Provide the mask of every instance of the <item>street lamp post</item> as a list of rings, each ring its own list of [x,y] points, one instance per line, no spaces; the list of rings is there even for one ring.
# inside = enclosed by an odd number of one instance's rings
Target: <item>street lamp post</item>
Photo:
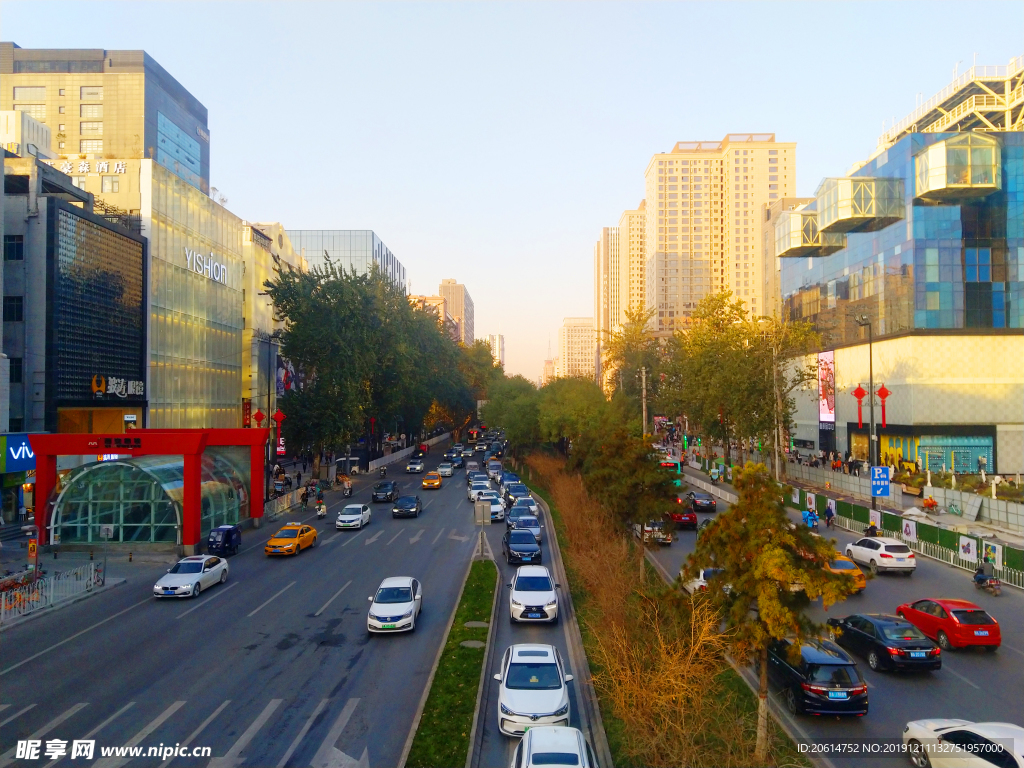
[[[867,315],[860,315],[855,318],[858,325],[867,328],[869,347],[869,416],[870,420],[869,449],[869,463],[872,468],[877,465],[877,440],[875,420],[874,401],[873,368],[873,332],[871,318]],[[877,498],[872,494],[871,503],[872,509],[877,509]]]

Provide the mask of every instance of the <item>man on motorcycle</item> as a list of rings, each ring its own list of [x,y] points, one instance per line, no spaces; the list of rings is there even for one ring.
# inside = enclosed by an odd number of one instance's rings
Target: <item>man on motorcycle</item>
[[[379,472],[380,477],[382,478],[386,477],[387,469],[386,471],[386,466],[381,466]]]
[[[326,515],[326,504],[321,500],[319,500],[316,509],[318,519],[319,518],[324,518]]]
[[[974,579],[976,583],[984,583],[994,577],[994,566],[991,557],[987,557],[977,569],[974,575]]]

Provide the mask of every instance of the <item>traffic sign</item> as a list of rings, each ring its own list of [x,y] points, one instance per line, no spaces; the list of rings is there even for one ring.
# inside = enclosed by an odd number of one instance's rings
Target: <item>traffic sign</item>
[[[890,468],[885,466],[873,466],[871,469],[871,489],[873,497],[890,497]]]
[[[114,532],[114,525],[100,525],[100,538],[105,540],[109,540],[113,538]]]

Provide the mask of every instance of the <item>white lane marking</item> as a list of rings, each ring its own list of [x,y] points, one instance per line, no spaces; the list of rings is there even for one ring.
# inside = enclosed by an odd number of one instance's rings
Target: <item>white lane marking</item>
[[[311,768],[331,768],[335,766],[347,766],[356,762],[335,747],[337,741],[359,703],[360,698],[350,698],[311,761]]]
[[[341,587],[314,615],[315,618],[322,614],[331,603],[353,582],[350,579],[346,584]]]
[[[419,529],[417,533],[414,537],[410,539],[410,544],[414,544],[418,542],[424,533],[424,529]]]
[[[277,768],[285,768],[286,764],[301,742],[308,732],[316,718],[325,707],[329,703],[330,699],[322,699],[307,720],[298,734],[289,747],[284,755],[278,763]]]
[[[336,540],[340,535],[341,537],[341,533],[340,531],[328,539],[324,542],[324,545],[331,543]]]
[[[181,746],[189,746],[205,729],[231,702],[231,700],[226,700],[209,716],[190,734],[186,738],[181,744]]]
[[[34,703],[29,705],[12,715],[8,717],[0,723],[0,728],[7,724],[11,722],[38,705]],[[8,705],[5,705],[5,709]]]
[[[204,607],[209,602],[238,584],[237,580],[232,582],[232,583],[225,586],[216,593],[189,609],[178,615],[176,618],[179,619],[200,608]]]
[[[1012,646],[1008,645],[1004,643],[1001,647],[1012,651],[1020,655],[1024,655],[1024,651],[1023,651]]]
[[[435,537],[433,541],[432,540],[432,545],[435,545],[439,539],[446,529],[442,528]]]
[[[452,529],[451,533],[449,534],[448,539],[457,541],[462,542],[468,541],[469,536],[461,536],[457,535],[456,530]]]
[[[84,741],[90,739],[100,731],[116,719],[134,706],[137,702],[130,702],[87,733],[82,738]],[[63,758],[59,757],[47,764],[44,768],[50,768]]]
[[[78,703],[67,710],[52,720],[30,735],[25,738],[28,740],[36,740],[40,739],[88,705],[87,703]],[[0,768],[4,768],[13,762],[17,746],[0,755]]]
[[[263,603],[246,616],[250,618],[271,602],[282,594],[297,582],[293,581],[286,586]]]
[[[112,615],[39,652],[1,671],[0,672],[0,677],[62,646],[100,626],[109,622],[117,618],[131,610],[141,605],[152,602],[152,598],[147,597],[146,599]]]
[[[144,727],[124,745],[125,749],[138,746],[141,742],[147,738],[179,709],[185,705],[186,701],[176,701],[151,722]],[[93,764],[93,768],[119,768],[129,762],[132,758],[110,758],[102,759]]]
[[[1,712],[6,709],[7,709],[12,705],[8,704],[0,704],[0,712]]]
[[[383,534],[383,530],[380,530],[370,538],[364,541],[364,545],[368,545],[373,543]]]
[[[392,539],[387,542],[387,546],[394,542],[397,538],[403,534],[404,532],[403,530],[399,530],[392,538]]]
[[[349,544],[364,533],[364,530],[359,530],[356,534],[352,535],[342,546],[343,548]]]
[[[948,665],[943,665],[943,669],[947,671],[962,681],[966,683],[977,690],[981,690],[979,686],[965,676],[958,673],[952,669],[949,668]]]
[[[248,745],[282,702],[282,699],[272,699],[256,719],[238,739],[222,758],[212,758],[208,764],[208,768],[233,768],[243,762],[240,758],[241,753]]]

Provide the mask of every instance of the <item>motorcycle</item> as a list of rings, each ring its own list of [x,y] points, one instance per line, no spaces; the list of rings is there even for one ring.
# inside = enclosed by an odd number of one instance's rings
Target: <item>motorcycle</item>
[[[975,579],[974,582],[976,589],[983,589],[990,594],[994,596],[999,596],[1001,593],[1001,582],[998,578],[990,577],[982,580]]]
[[[386,477],[386,473],[387,473],[386,467],[382,466],[379,471],[379,476],[382,478]]]
[[[348,498],[352,496],[352,490],[351,486],[346,486],[343,490],[343,497]]]
[[[318,518],[322,519],[326,517],[327,510],[325,504],[321,502],[317,506],[316,512]]]

